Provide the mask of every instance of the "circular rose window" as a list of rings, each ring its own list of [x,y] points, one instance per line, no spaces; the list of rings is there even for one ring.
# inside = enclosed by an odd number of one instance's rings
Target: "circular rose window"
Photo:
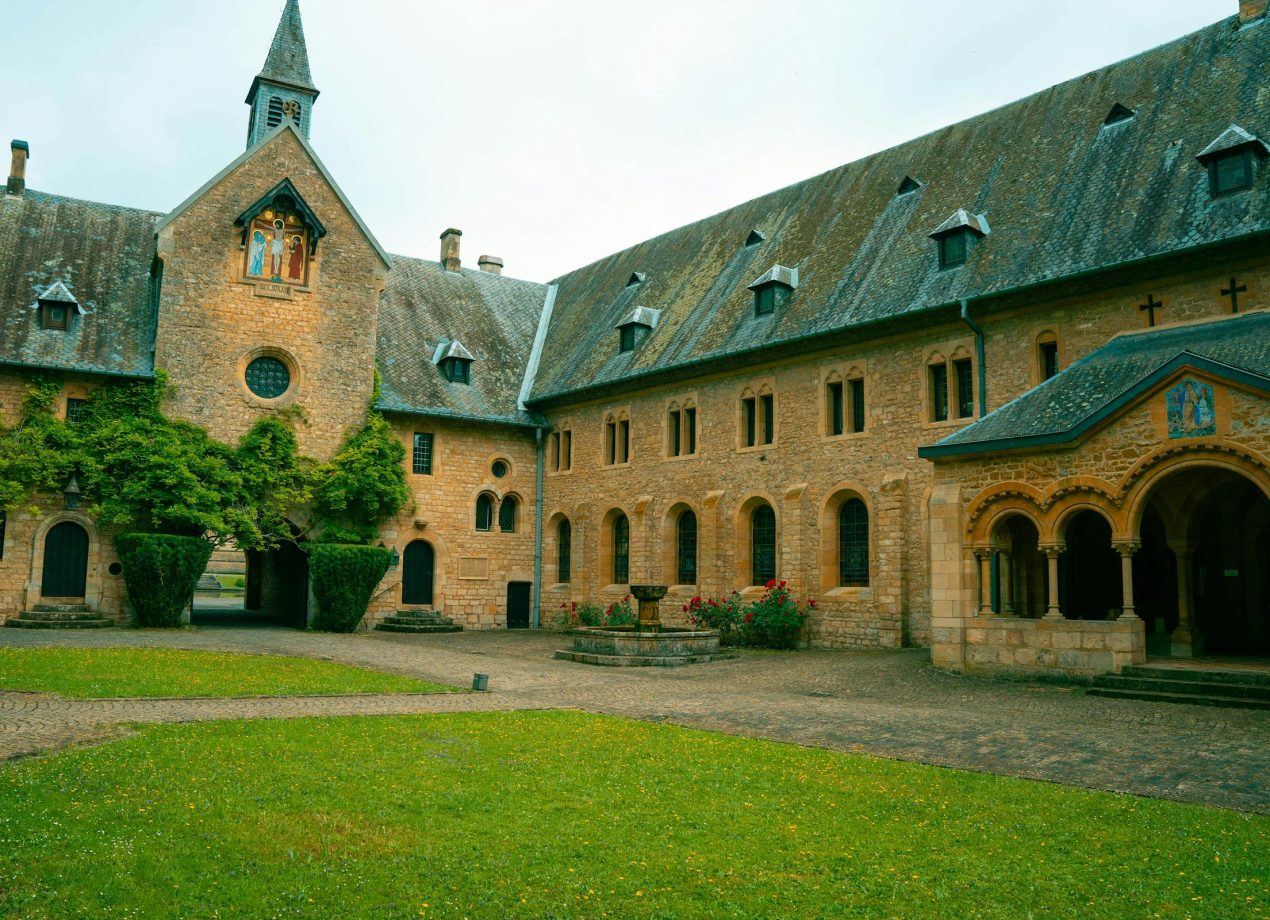
[[[501,479],[507,475],[509,471],[508,464],[502,460],[496,460],[492,465],[491,471],[494,476]]]
[[[277,358],[269,356],[262,356],[252,360],[245,370],[245,382],[253,394],[262,399],[275,399],[285,394],[291,385],[291,375],[287,366]]]

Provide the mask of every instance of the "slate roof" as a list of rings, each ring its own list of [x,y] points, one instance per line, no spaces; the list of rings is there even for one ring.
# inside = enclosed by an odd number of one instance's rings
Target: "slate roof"
[[[1213,200],[1204,168],[1194,157],[1233,123],[1260,137],[1270,133],[1270,26],[1239,30],[1236,16],[1134,57],[633,246],[562,277],[531,401],[575,397],[610,384],[666,379],[669,370],[718,359],[744,360],[747,351],[785,346],[828,334],[868,336],[867,325],[930,321],[925,313],[978,297],[1270,230],[1270,176],[1261,176],[1252,191]],[[957,270],[940,271],[936,245],[927,234],[958,209],[986,216],[993,231]],[[619,356],[611,330],[633,303],[622,292],[633,270],[646,273],[638,302],[662,311],[659,325],[638,350]],[[769,316],[755,316],[747,284],[775,263],[799,268],[801,285],[788,304]],[[1132,108],[1136,117],[1104,128],[1105,115],[1116,102]],[[895,194],[904,176],[921,175],[923,186],[907,195]],[[762,227],[767,239],[747,248],[743,243],[755,227]]]
[[[384,411],[531,425],[541,420],[519,407],[519,398],[549,288],[545,285],[472,269],[449,273],[437,262],[394,255],[385,290],[381,297],[378,321],[377,362],[381,378],[381,396],[377,407]],[[433,361],[442,340],[459,340],[474,359],[470,385],[447,382]]]
[[[1185,365],[1270,392],[1270,313],[1258,312],[1199,325],[1184,325],[1119,336],[1040,385],[934,445],[919,449],[919,456],[931,459],[1070,443]]]
[[[312,79],[298,0],[287,0],[285,7],[263,67],[252,87],[252,95],[258,81],[263,79],[316,92]]]
[[[152,376],[155,323],[150,303],[150,270],[155,254],[155,225],[157,213],[66,198],[28,189],[22,197],[0,197],[0,363],[129,376]],[[41,328],[34,308],[39,298],[60,281],[79,304],[66,331]]]

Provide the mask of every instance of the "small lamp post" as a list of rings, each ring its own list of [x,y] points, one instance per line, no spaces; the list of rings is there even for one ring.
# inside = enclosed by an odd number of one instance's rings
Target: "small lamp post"
[[[81,491],[78,485],[76,476],[73,472],[69,481],[63,492],[65,510],[76,510],[80,508],[81,504]]]

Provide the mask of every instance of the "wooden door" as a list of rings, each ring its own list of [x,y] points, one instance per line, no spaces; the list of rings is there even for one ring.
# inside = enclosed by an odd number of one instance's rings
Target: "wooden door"
[[[85,596],[89,543],[89,536],[82,526],[70,521],[65,521],[53,527],[46,536],[44,556],[43,576],[41,593],[44,597],[59,598],[81,598]]]
[[[530,624],[530,613],[531,583],[523,582],[513,582],[508,584],[507,603],[507,629],[528,629]]]
[[[432,605],[434,601],[434,579],[435,555],[432,545],[425,541],[417,540],[407,546],[403,559],[402,603],[410,605]]]

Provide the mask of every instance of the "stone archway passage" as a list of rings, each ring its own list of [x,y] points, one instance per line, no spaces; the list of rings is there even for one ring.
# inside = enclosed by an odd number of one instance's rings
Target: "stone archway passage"
[[[1122,574],[1120,558],[1112,546],[1112,533],[1110,524],[1098,512],[1087,510],[1077,513],[1066,527],[1066,551],[1060,558],[1060,585],[1063,614],[1069,619],[1103,620],[1117,618],[1122,606]]]
[[[52,528],[46,536],[45,543],[41,595],[50,598],[83,598],[86,594],[89,536],[83,527],[73,521],[63,521]]]
[[[434,601],[435,563],[435,553],[431,544],[422,540],[415,540],[407,546],[403,558],[402,603],[410,605],[432,605]]]

